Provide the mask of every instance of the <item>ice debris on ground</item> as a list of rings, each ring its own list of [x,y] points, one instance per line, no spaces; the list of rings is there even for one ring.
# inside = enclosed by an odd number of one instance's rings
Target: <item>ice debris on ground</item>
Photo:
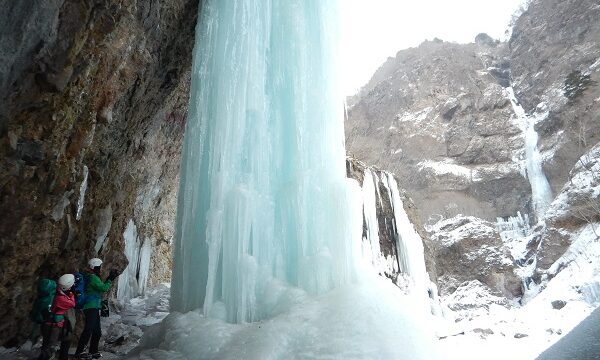
[[[272,305],[279,310],[277,315],[257,322],[237,324],[230,324],[221,319],[203,316],[201,309],[184,314],[172,313],[161,323],[148,330],[144,336],[140,348],[131,354],[131,358],[148,359],[368,359],[384,358],[417,360],[438,358],[432,333],[425,330],[423,325],[431,323],[430,316],[415,310],[421,308],[418,298],[404,295],[389,281],[374,274],[356,285],[345,286],[319,296],[310,296],[305,291],[280,284],[272,284],[271,295],[275,301]]]
[[[145,296],[133,298],[125,302],[121,308],[113,312],[110,317],[102,319],[104,350],[116,355],[125,355],[137,346],[145,330],[149,327],[162,321],[169,313],[170,284],[164,283],[157,286],[147,291]]]

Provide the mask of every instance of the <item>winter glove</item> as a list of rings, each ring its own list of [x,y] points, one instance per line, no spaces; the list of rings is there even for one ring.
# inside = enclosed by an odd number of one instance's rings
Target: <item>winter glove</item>
[[[119,276],[119,274],[117,270],[116,269],[112,269],[107,279],[112,282],[115,278]]]

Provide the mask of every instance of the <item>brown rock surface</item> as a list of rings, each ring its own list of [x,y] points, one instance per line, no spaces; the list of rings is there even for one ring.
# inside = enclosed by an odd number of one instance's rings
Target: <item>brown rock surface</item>
[[[37,278],[42,274],[55,276],[83,267],[96,248],[108,268],[122,269],[128,264],[123,252],[123,232],[128,221],[133,218],[141,239],[150,238],[156,245],[169,241],[172,232],[181,140],[185,123],[194,29],[198,7],[198,0],[91,1],[0,1],[4,16],[0,20],[0,148],[0,305],[0,345],[15,345],[28,333],[28,313],[34,298]],[[85,176],[85,166],[88,170],[87,189],[82,197],[81,187]],[[162,269],[151,281],[159,281],[164,278]],[[77,214],[79,201],[83,204],[79,220]]]
[[[579,159],[569,173],[569,180],[563,187],[550,206],[545,217],[546,226],[541,233],[541,241],[537,253],[537,268],[543,271],[548,270],[552,264],[560,258],[570,246],[573,236],[585,226],[589,224],[600,224],[600,144],[597,144]],[[600,228],[596,232],[600,240]]]

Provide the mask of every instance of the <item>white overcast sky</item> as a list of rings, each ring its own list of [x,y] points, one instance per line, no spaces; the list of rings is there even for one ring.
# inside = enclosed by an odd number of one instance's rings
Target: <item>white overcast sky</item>
[[[473,42],[476,35],[483,31],[494,38],[504,38],[512,16],[524,0],[341,0],[341,19],[343,64],[344,90],[348,96],[357,92],[359,88],[367,82],[378,67],[390,56],[394,56],[399,50],[417,46],[425,40],[430,40],[436,37],[446,41],[462,43]]]

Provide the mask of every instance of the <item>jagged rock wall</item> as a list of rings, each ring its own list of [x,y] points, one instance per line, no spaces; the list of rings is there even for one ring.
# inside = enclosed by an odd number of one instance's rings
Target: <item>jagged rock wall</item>
[[[596,237],[600,240],[600,185],[600,142],[582,156],[569,173],[569,180],[560,191],[550,206],[545,217],[545,226],[536,237],[532,239],[532,247],[536,248],[537,267],[539,271],[546,271],[564,254],[583,227],[591,225],[596,233]]]
[[[171,236],[175,210],[180,148],[186,116],[191,59],[199,0],[103,1],[50,0],[41,2],[0,0],[4,16],[0,20],[0,176],[0,315],[0,345],[14,345],[28,333],[28,312],[34,299],[36,282],[39,276],[54,276],[83,267],[87,258],[96,254],[105,260],[106,270],[114,267],[121,270],[128,264],[124,254],[123,233],[130,220],[134,223],[141,243],[151,241],[154,247],[150,283],[160,282],[168,277],[169,259],[159,255],[165,253]]]
[[[424,43],[417,48],[401,51],[382,66],[358,95],[349,100],[350,108],[346,125],[348,150],[355,157],[397,173],[402,187],[407,189],[418,204],[423,219],[449,217],[459,214],[474,215],[488,220],[531,211],[530,188],[517,163],[523,160],[523,135],[513,121],[514,114],[501,88],[512,85],[527,114],[548,111],[548,116],[537,123],[536,128],[540,136],[539,145],[543,159],[543,168],[556,195],[568,179],[569,171],[579,158],[600,140],[600,88],[598,84],[600,69],[600,7],[595,0],[546,1],[534,0],[516,22],[509,43],[500,43],[481,33],[473,44],[452,44],[437,40]]]
[[[510,298],[519,298],[523,293],[522,280],[515,272],[515,263],[509,249],[503,242],[494,224],[475,217],[459,216],[439,222],[430,228],[432,241],[434,245],[440,293],[443,296],[452,294],[460,287],[474,281],[480,282],[491,289],[495,295]]]
[[[423,221],[462,214],[475,215],[491,220],[498,216],[508,216],[529,206],[529,182],[521,175],[519,165],[512,160],[524,145],[523,138],[518,127],[511,122],[513,111],[502,86],[508,83],[507,49],[505,44],[500,44],[483,35],[473,44],[454,44],[437,40],[425,42],[418,47],[401,51],[382,66],[360,93],[349,101],[350,107],[346,124],[347,149],[350,154],[366,162],[394,172],[398,177],[401,187],[407,189],[417,204]]]
[[[531,2],[527,11],[516,22],[509,44],[512,81],[517,97],[526,111],[533,112],[538,106],[545,104],[549,111],[549,116],[535,127],[540,135],[540,149],[544,158],[544,170],[554,193],[558,193],[569,178],[569,172],[576,162],[583,154],[600,141],[600,85],[600,41],[600,4],[595,0],[536,0]]]

